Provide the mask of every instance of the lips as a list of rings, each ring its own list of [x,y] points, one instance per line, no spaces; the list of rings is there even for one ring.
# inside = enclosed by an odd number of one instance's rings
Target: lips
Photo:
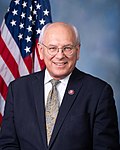
[[[60,66],[64,66],[67,62],[53,62],[55,65]]]

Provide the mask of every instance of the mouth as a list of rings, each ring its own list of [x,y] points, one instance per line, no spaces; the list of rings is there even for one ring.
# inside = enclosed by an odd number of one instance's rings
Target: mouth
[[[56,66],[61,67],[65,66],[67,63],[68,62],[53,62]]]

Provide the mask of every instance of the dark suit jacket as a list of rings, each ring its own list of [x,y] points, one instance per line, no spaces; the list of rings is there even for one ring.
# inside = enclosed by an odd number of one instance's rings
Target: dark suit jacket
[[[80,70],[75,69],[70,77],[66,91],[59,112],[53,133],[51,139],[50,144],[51,145],[47,146],[46,137],[45,118],[44,89],[44,71],[43,71],[18,79],[10,84],[6,104],[5,111],[5,115],[3,119],[2,127],[0,135],[0,148],[6,150],[119,150],[118,146],[119,140],[117,121],[117,117],[114,99],[113,98],[113,93],[111,87],[105,82],[99,79],[92,76],[79,71]],[[69,94],[69,90],[74,90],[73,94]]]

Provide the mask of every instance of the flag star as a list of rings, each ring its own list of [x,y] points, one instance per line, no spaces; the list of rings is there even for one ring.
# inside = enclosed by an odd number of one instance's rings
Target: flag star
[[[30,52],[30,47],[26,46],[26,48],[24,50],[27,52],[25,53]]]
[[[18,37],[20,41],[23,37],[23,34],[20,33],[18,36]]]
[[[14,1],[16,5],[20,3],[18,2],[21,0],[16,0]]]
[[[36,30],[37,34],[40,34],[41,32],[40,28],[39,28]]]
[[[31,15],[28,17],[29,21],[32,21],[32,16]]]
[[[32,24],[35,25],[35,21],[33,19]]]
[[[17,12],[19,11],[14,9],[13,12],[12,10],[13,15],[18,15]]]
[[[30,11],[32,11],[32,4],[30,7]]]
[[[27,2],[24,1],[22,5],[23,5],[23,8],[27,7]]]
[[[37,13],[36,9],[35,11],[34,9],[33,14],[36,15]]]
[[[36,20],[38,16],[39,15],[36,15]]]
[[[30,32],[32,31],[32,27],[29,25],[27,29],[29,33]]]
[[[20,28],[20,29],[24,28],[24,24],[22,23],[21,22],[19,26]]]
[[[38,1],[34,1],[35,5],[37,2]]]
[[[46,10],[42,12],[44,12],[44,15],[48,16],[49,12],[46,8]]]
[[[30,42],[31,42],[31,36],[30,38],[28,35],[26,39],[27,43]]]
[[[40,3],[39,5],[38,3],[36,6],[37,9],[40,9],[41,7]]]
[[[21,12],[23,13],[21,15],[22,19],[25,18],[25,13]]]
[[[43,19],[39,20],[41,25],[44,25],[45,24],[45,20],[42,18]]]
[[[12,26],[16,26],[16,22],[17,21],[13,20],[10,22]]]

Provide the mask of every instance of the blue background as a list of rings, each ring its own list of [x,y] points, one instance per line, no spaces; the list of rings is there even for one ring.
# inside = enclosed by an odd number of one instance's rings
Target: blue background
[[[117,108],[119,123],[119,131],[120,129],[120,0],[50,0],[51,7],[52,19],[54,21],[62,21],[70,23],[75,25],[78,29],[80,33],[82,45],[81,46],[81,52],[80,59],[77,64],[77,67],[81,70],[91,74],[100,78],[108,82],[113,87],[115,100]],[[0,25],[9,5],[10,1],[11,0],[0,0]]]

